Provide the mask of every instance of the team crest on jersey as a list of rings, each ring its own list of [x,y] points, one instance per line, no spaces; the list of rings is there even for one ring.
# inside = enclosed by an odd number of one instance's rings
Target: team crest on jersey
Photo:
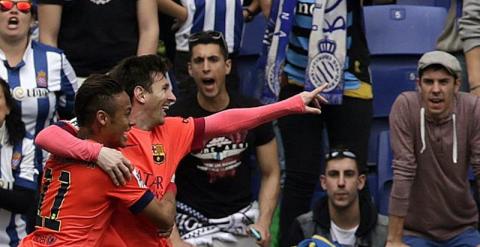
[[[47,87],[47,76],[46,72],[41,70],[37,73],[36,80],[38,87]]]
[[[22,156],[20,152],[14,152],[12,155],[11,163],[13,171],[14,169],[15,171],[20,164],[22,159]]]
[[[156,164],[161,164],[163,163],[165,159],[165,155],[164,148],[162,144],[153,144],[152,147],[153,159]]]

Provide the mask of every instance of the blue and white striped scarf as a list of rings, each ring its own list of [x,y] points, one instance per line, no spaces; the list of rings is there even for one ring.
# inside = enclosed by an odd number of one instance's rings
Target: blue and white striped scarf
[[[309,91],[325,83],[329,84],[322,94],[325,97],[329,100],[330,104],[341,104],[343,93],[343,71],[345,66],[346,48],[346,38],[347,34],[346,15],[347,11],[346,0],[316,0],[313,16],[312,30],[309,38],[308,65],[306,72],[305,89]],[[262,98],[262,103],[270,103],[277,100],[280,89],[280,78],[282,71],[282,66],[285,59],[288,42],[288,35],[290,34],[293,24],[293,19],[295,14],[296,0],[278,0],[273,2],[272,12],[268,21],[264,45],[265,47],[263,55],[258,64],[260,67],[265,64],[264,87]]]

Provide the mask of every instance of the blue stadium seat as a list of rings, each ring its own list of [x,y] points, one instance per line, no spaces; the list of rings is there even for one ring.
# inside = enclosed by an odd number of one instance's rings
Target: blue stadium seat
[[[373,92],[374,98],[373,103],[374,113],[374,117],[388,117],[392,106],[397,96],[402,92],[415,90],[416,84],[417,62],[421,55],[414,56],[412,55],[406,55],[404,56],[384,56],[372,57],[371,66],[370,65],[373,85]]]
[[[367,178],[367,186],[371,197],[376,204],[378,200],[378,177],[375,170],[375,173],[371,172],[368,173]]]
[[[368,6],[364,8],[366,34],[371,55],[403,55],[412,54],[417,55],[434,49],[437,38],[443,29],[447,13],[446,9],[441,7],[404,5],[382,5],[380,6]]]
[[[397,0],[396,3],[396,4],[403,5],[420,5],[435,6],[435,4],[436,0]]]
[[[377,167],[378,175],[378,205],[379,213],[387,215],[388,213],[388,205],[391,188],[392,188],[393,180],[392,161],[393,157],[390,145],[389,130],[383,131],[379,134],[378,151],[378,163]]]
[[[397,0],[396,3],[396,4],[405,5],[419,5],[434,6],[443,7],[447,9],[449,8],[450,4],[450,0]]]
[[[373,102],[374,108],[374,117],[387,117],[390,111],[392,104],[399,93],[406,91],[415,89],[416,65],[419,58],[424,53],[435,49],[436,40],[443,28],[447,13],[445,8],[441,7],[400,5],[383,5],[379,6],[368,6],[364,8],[365,14],[365,25],[366,35],[371,56],[371,67],[374,98]]]
[[[377,163],[378,153],[378,137],[381,132],[389,129],[389,126],[388,117],[377,117],[373,119],[371,124],[369,141],[368,156],[368,168],[371,169],[375,167]],[[376,173],[376,168],[375,171]]]
[[[317,201],[319,200],[325,196],[327,196],[326,190],[325,192],[321,186],[320,181],[319,181],[316,186],[314,190],[310,204],[310,207],[312,210]]]

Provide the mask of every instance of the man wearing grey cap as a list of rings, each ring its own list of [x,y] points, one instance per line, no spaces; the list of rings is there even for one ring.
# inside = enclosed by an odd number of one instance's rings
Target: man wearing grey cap
[[[392,108],[390,115],[391,144],[393,152],[393,186],[390,197],[389,214],[389,230],[387,246],[457,246],[480,246],[480,235],[476,229],[478,221],[478,210],[469,189],[468,172],[468,165],[472,164],[473,170],[478,180],[480,173],[480,97],[459,92],[461,68],[456,58],[446,52],[433,51],[424,54],[419,61],[418,66],[417,92],[405,92],[398,96]]]

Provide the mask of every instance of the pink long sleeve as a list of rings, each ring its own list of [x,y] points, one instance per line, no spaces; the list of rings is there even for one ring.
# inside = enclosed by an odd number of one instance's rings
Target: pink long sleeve
[[[262,124],[290,114],[297,114],[305,112],[305,106],[301,96],[297,95],[273,104],[250,108],[243,108],[231,109],[224,111],[205,117],[205,131],[204,138],[207,139],[243,130],[251,129]]]
[[[40,131],[35,139],[35,144],[53,154],[59,156],[74,159],[86,161],[96,162],[101,149],[103,145],[99,143],[91,142],[77,138],[74,134],[76,133],[76,129],[66,122],[61,122],[57,125],[51,125]]]

